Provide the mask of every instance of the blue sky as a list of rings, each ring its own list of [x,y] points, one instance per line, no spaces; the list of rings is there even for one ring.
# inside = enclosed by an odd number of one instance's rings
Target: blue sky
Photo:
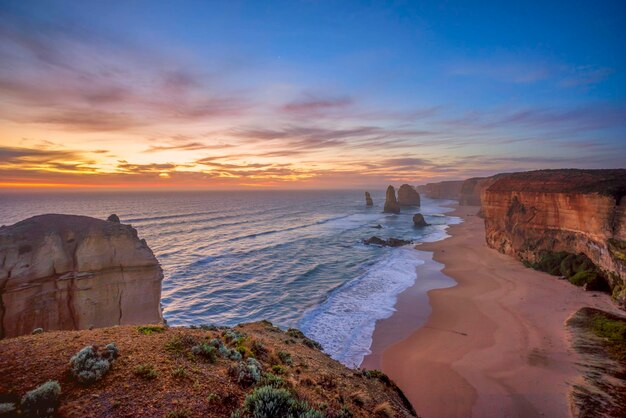
[[[154,184],[208,186],[328,187],[458,178],[504,171],[564,167],[603,168],[626,166],[626,4],[618,1],[485,2],[349,1],[127,1],[123,2],[1,1],[0,6],[0,92],[4,98],[0,103],[0,169],[15,183],[35,183],[51,171],[60,185],[88,175],[104,184]],[[40,156],[43,147],[51,156]]]

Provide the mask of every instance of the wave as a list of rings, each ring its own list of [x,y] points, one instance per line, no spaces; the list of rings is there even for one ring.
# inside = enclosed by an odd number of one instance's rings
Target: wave
[[[356,367],[360,365],[365,355],[369,353],[376,321],[391,316],[399,294],[414,284],[417,277],[416,268],[424,262],[411,246],[390,250],[384,259],[373,264],[367,272],[334,290],[323,303],[307,313],[301,320],[299,326],[306,335],[322,344],[325,351],[337,360],[351,367]]]

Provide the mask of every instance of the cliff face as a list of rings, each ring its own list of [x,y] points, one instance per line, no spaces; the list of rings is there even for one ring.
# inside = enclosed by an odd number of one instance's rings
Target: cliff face
[[[162,321],[160,306],[161,283],[163,276],[160,265],[145,241],[138,238],[137,231],[130,226],[82,216],[62,215],[43,215],[27,219],[11,226],[0,228],[0,337],[11,337],[31,333],[36,327],[47,330],[82,329],[123,324],[153,323]]]
[[[470,206],[481,206],[481,185],[486,178],[480,177],[466,179],[462,184],[459,195],[459,205]]]
[[[420,196],[418,192],[411,186],[407,184],[402,184],[398,190],[398,203],[402,206],[420,206]]]
[[[510,174],[498,177],[484,192],[482,208],[485,219],[486,239],[489,246],[525,261],[536,262],[543,252],[554,252],[583,253],[598,267],[607,273],[607,279],[616,299],[622,306],[626,306],[626,197],[626,170],[542,170],[530,172]]]
[[[430,198],[439,199],[450,199],[454,200],[458,200],[463,182],[464,181],[460,180],[458,181],[446,181],[435,183],[429,183],[425,185],[418,186],[417,190],[421,193]]]

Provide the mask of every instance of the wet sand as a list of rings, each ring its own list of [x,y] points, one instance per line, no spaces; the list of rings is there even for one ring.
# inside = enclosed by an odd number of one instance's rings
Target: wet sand
[[[564,322],[581,307],[586,306],[617,312],[608,295],[585,291],[555,277],[526,268],[519,262],[486,246],[483,220],[476,216],[478,207],[459,207],[452,214],[464,218],[464,223],[448,228],[451,238],[438,242],[418,245],[418,250],[433,251],[433,259],[445,267],[430,261],[419,267],[416,287],[422,280],[445,281],[444,274],[457,282],[457,286],[428,291],[431,312],[424,308],[426,300],[419,300],[415,286],[399,296],[396,311],[391,317],[377,322],[370,354],[364,360],[362,368],[381,368],[400,386],[421,417],[570,417],[569,393],[570,385],[580,379],[575,367],[579,357],[570,346]]]

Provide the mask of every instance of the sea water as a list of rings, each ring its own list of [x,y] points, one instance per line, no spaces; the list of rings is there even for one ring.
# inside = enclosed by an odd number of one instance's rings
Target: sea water
[[[31,216],[47,213],[80,214],[104,219],[115,212],[123,223],[132,224],[153,250],[164,270],[162,302],[164,316],[170,325],[187,325],[209,323],[232,326],[239,323],[266,319],[283,328],[296,327],[320,343],[331,356],[349,366],[357,366],[368,352],[376,321],[388,317],[393,313],[397,295],[419,280],[417,268],[422,262],[413,246],[386,248],[364,245],[361,241],[373,235],[425,242],[444,238],[447,226],[461,220],[447,215],[449,202],[422,197],[422,208],[405,208],[399,215],[383,214],[384,193],[372,193],[375,207],[366,208],[363,191],[252,191],[210,192],[7,194],[0,195],[0,224],[9,225]],[[431,226],[421,228],[412,227],[412,215],[420,211]]]

